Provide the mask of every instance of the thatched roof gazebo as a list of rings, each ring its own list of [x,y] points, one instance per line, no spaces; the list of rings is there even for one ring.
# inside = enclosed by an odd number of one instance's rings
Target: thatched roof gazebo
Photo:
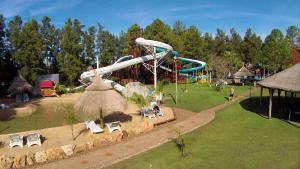
[[[14,77],[13,81],[12,82],[12,83],[8,89],[8,92],[11,94],[9,95],[13,95],[23,93],[27,93],[25,92],[32,94],[34,90],[34,88],[19,74],[18,76]]]
[[[118,93],[112,89],[112,87],[107,85],[99,76],[95,76],[97,77],[94,77],[93,82],[91,85],[87,87],[85,91],[76,102],[74,106],[75,111],[75,115],[77,119],[84,120],[98,119],[98,117],[101,121],[105,115],[106,116],[112,113],[117,112],[124,111],[127,107],[127,103],[125,99]]]
[[[269,118],[271,118],[272,108],[272,99],[274,91],[277,90],[279,98],[280,96],[281,91],[285,91],[285,97],[288,91],[289,93],[290,91],[292,98],[295,93],[299,93],[300,91],[300,63],[297,64],[291,67],[273,75],[257,83],[261,86],[260,97],[260,104],[262,104],[262,98],[263,88],[265,88],[269,89],[269,95],[270,93],[269,102]]]
[[[238,70],[233,76],[233,78],[240,78],[238,79],[245,77],[243,76],[251,77],[249,76],[254,76],[252,72],[251,72],[244,66]]]

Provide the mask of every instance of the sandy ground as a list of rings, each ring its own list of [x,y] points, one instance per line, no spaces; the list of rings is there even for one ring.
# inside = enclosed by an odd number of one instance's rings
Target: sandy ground
[[[0,149],[0,154],[14,155],[19,154],[26,154],[30,152],[35,152],[47,149],[59,147],[63,145],[70,144],[92,141],[96,138],[101,140],[111,135],[105,127],[105,132],[98,134],[91,134],[85,127],[83,123],[78,124],[74,125],[74,134],[76,138],[73,142],[72,138],[70,126],[64,126],[44,129],[33,131],[22,132],[17,134],[25,136],[31,133],[37,132],[41,134],[42,140],[42,146],[33,146],[29,148],[25,144],[23,148],[19,147],[9,148],[9,134],[0,135],[0,142],[4,143]],[[161,107],[161,111],[163,111],[165,115],[153,119],[145,118],[141,117],[138,112],[138,107],[132,103],[128,103],[128,108],[121,114],[114,114],[104,119],[106,122],[115,121],[121,121],[122,130],[137,130],[143,126],[151,124],[159,124],[175,119],[175,117],[172,109],[167,107]],[[80,92],[75,94],[68,94],[61,97],[50,97],[38,99],[32,101],[27,105],[43,106],[47,106],[55,104],[73,104],[80,95]],[[23,112],[24,114],[26,115],[28,114]]]

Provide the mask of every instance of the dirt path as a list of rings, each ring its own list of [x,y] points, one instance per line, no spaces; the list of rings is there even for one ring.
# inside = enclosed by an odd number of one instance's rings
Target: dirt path
[[[215,116],[215,112],[224,108],[230,105],[235,102],[245,98],[249,95],[248,90],[233,100],[235,101],[227,102],[207,110],[202,111],[198,113],[193,113],[186,110],[178,109],[174,109],[178,120],[163,125],[158,127],[154,130],[148,133],[117,143],[116,144],[99,149],[67,159],[46,164],[39,166],[35,166],[35,168],[60,169],[65,168],[79,169],[86,168],[101,168],[118,162],[124,160],[153,148],[157,147],[162,144],[167,142],[176,137],[174,130],[178,130],[182,133],[187,133],[208,123],[212,121]]]

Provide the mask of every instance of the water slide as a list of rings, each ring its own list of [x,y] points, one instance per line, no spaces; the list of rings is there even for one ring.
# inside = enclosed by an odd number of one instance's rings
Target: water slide
[[[159,52],[155,52],[152,54],[136,58],[132,58],[132,56],[126,56],[119,59],[114,64],[104,67],[88,71],[85,72],[81,74],[80,78],[83,82],[83,80],[91,81],[91,78],[95,76],[97,74],[101,76],[101,77],[105,75],[113,72],[133,65],[142,63],[153,60],[156,61],[162,58],[166,55],[171,51],[174,49],[169,45],[168,44],[152,40],[147,40],[143,38],[136,38],[136,43],[143,46],[147,48],[153,48],[153,49],[157,48],[164,49]],[[121,92],[123,92],[124,88],[123,86],[113,81],[106,79],[103,80],[108,84],[111,84],[115,89]],[[156,68],[155,70],[155,79],[156,77]],[[127,59],[131,57],[130,61]]]
[[[172,56],[179,60],[183,62],[187,62],[199,65],[199,66],[194,67],[190,68],[184,68],[179,70],[179,75],[182,76],[189,77],[194,79],[199,78],[208,78],[208,76],[206,75],[197,76],[189,74],[190,72],[199,71],[197,70],[202,70],[207,66],[206,62],[205,62],[198,60],[181,57],[178,57],[179,53],[178,52],[173,50],[172,52]],[[169,72],[173,72],[173,70],[161,65],[160,64],[160,68]]]

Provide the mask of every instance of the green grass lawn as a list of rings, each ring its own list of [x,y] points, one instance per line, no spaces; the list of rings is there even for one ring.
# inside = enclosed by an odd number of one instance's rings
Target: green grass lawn
[[[4,120],[0,121],[0,134],[4,134],[13,133],[32,130],[41,129],[60,126],[64,124],[64,121],[65,113],[69,111],[73,111],[73,106],[71,105],[66,105],[54,104],[46,110],[41,107],[40,107],[32,114],[28,116],[22,117],[13,118],[8,120]]]
[[[229,107],[217,113],[214,121],[188,134],[184,135],[185,140],[188,144],[185,158],[181,158],[173,142],[170,142],[142,154],[108,167],[112,169],[142,169],[146,168],[161,169],[171,169],[175,168],[194,169],[280,169],[296,169],[300,168],[300,128],[287,123],[281,120],[274,118],[270,120],[262,117],[256,113],[246,110],[249,108],[257,107],[259,103],[258,99],[249,99],[240,103],[236,103]]]
[[[179,84],[178,87],[178,104],[175,104],[175,84],[171,84],[164,86],[164,91],[163,91],[165,95],[164,99],[164,103],[166,106],[182,108],[196,112],[210,108],[228,101],[227,99],[229,95],[229,92],[230,86],[226,86],[223,91],[219,92],[218,90],[217,92],[215,88],[212,84],[211,88],[208,84],[204,84],[188,83],[186,89],[187,87],[187,92],[184,92],[185,86],[185,84]],[[235,86],[235,94],[238,95],[242,92],[248,90],[249,90],[249,86]]]

